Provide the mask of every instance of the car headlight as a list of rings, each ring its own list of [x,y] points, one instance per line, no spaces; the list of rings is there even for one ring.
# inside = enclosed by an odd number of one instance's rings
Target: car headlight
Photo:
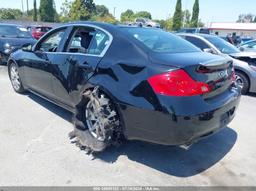
[[[4,47],[4,53],[9,54],[11,53],[12,48],[10,44],[9,43],[5,43],[3,47]]]

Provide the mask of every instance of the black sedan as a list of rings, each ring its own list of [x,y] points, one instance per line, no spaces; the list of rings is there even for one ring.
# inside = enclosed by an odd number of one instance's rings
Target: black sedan
[[[21,26],[12,24],[0,24],[0,65],[2,62],[2,64],[6,63],[11,53],[22,47],[24,45],[30,43],[28,44],[33,44],[36,42],[31,35],[27,30],[27,29]]]
[[[234,72],[231,60],[202,52],[192,44],[174,35],[159,29],[123,26],[90,22],[79,22],[65,25],[49,32],[35,44],[32,49],[28,47],[13,53],[8,62],[9,76],[14,89],[18,94],[28,90],[74,113],[74,131],[70,134],[71,138],[76,138],[80,145],[89,148],[94,151],[102,151],[108,146],[122,138],[142,140],[160,144],[186,146],[214,133],[227,125],[234,117],[240,98],[240,91],[234,82]]]

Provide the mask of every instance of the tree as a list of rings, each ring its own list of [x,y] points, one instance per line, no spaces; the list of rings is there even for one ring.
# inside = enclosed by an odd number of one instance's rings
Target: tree
[[[73,20],[89,20],[90,18],[90,13],[88,12],[83,0],[76,0],[71,4],[70,13],[69,11],[70,19]]]
[[[134,12],[131,10],[129,9],[125,11],[126,12],[121,13],[121,22],[130,22],[134,20]]]
[[[182,26],[182,5],[181,0],[177,0],[175,12],[172,20],[173,22],[172,29],[176,31],[180,29]]]
[[[84,0],[84,4],[87,10],[92,17],[92,14],[94,14],[96,10],[96,6],[94,2],[92,1],[94,0]]]
[[[240,23],[250,23],[254,22],[254,19],[256,22],[255,17],[254,15],[249,13],[250,14],[240,14],[238,19],[237,22]]]
[[[96,13],[95,14],[100,17],[102,17],[106,16],[110,14],[109,11],[109,10],[106,6],[102,5],[96,5]]]
[[[71,2],[69,0],[65,0],[62,4],[60,10],[61,8],[60,17],[60,21],[62,22],[66,22],[70,21],[70,16]]]
[[[39,12],[41,20],[41,21],[48,22],[54,22],[55,12],[53,5],[53,0],[41,0],[40,3]]]
[[[184,10],[182,14],[183,16],[183,27],[190,27],[190,22],[191,14],[189,10],[185,10],[185,12]]]
[[[141,12],[137,12],[135,15],[135,18],[145,18],[152,19],[151,13],[150,13],[146,11],[139,11]]]
[[[191,22],[191,27],[198,27],[199,15],[200,8],[199,7],[199,0],[195,0],[195,2],[193,8],[193,12]]]
[[[37,15],[37,9],[36,0],[34,0],[34,2],[33,7],[34,5],[33,12],[33,21],[37,21],[38,20]]]
[[[15,9],[7,8],[9,9],[4,8],[0,8],[0,19],[15,19],[20,18],[22,17],[22,13],[19,9]]]

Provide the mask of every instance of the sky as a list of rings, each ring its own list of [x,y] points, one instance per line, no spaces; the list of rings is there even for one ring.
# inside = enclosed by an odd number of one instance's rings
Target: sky
[[[256,14],[255,4],[255,0],[200,0],[200,16],[201,20],[205,23],[216,22],[234,22],[238,19],[238,15],[242,13],[249,13]],[[128,9],[131,9],[136,12],[144,10],[151,12],[153,19],[165,19],[173,15],[175,7],[176,0],[93,0],[97,4],[102,4],[108,7],[113,15],[115,7],[115,15],[118,20],[121,13]],[[0,0],[0,8],[22,8],[22,0]],[[194,0],[182,0],[183,9],[188,9],[192,11]],[[64,0],[55,0],[57,11],[60,12],[60,8]],[[30,9],[33,7],[33,0],[28,0]],[[24,9],[26,9],[26,2],[27,0],[23,0],[24,4]],[[37,5],[39,6],[39,0],[37,0]]]

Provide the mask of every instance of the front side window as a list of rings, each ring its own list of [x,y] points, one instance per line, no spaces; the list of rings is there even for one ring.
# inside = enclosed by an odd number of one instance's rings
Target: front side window
[[[60,30],[56,32],[55,32],[42,41],[37,48],[39,50],[45,52],[56,52],[60,44],[65,32],[65,29],[61,29],[63,30]]]
[[[162,53],[181,53],[192,52],[196,52],[200,51],[200,50],[190,43],[183,39],[182,38],[170,33],[171,32],[166,32],[162,30],[157,29],[145,28],[127,28],[125,27],[121,29],[125,32],[126,32],[139,42],[151,50],[155,52]]]

